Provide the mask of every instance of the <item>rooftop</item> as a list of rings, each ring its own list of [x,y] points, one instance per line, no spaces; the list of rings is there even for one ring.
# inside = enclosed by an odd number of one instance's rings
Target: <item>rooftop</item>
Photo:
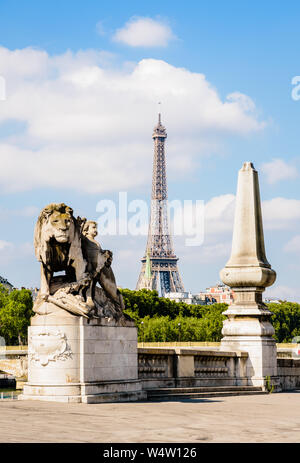
[[[0,276],[0,284],[1,284],[7,288],[8,289],[13,289],[13,285],[12,284],[8,282],[8,280]]]

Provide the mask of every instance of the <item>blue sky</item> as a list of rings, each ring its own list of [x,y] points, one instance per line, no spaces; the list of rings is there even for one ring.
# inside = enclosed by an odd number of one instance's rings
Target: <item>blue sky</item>
[[[197,292],[219,280],[219,271],[229,258],[237,174],[244,161],[252,161],[258,170],[263,204],[267,257],[279,276],[269,294],[300,301],[298,277],[300,268],[300,203],[299,186],[300,158],[298,150],[300,101],[292,100],[292,77],[299,75],[299,3],[291,0],[287,5],[280,1],[123,2],[75,1],[0,1],[0,74],[6,82],[6,99],[0,102],[0,192],[0,274],[18,286],[39,286],[39,266],[34,257],[32,243],[33,228],[39,210],[50,202],[62,201],[72,206],[76,214],[98,219],[96,204],[102,199],[117,200],[119,191],[127,191],[129,199],[149,199],[151,190],[152,148],[152,130],[157,118],[157,101],[162,101],[162,118],[167,130],[168,191],[170,199],[204,200],[207,205],[204,244],[198,247],[186,247],[183,238],[175,237],[174,241],[185,289]],[[114,271],[121,286],[134,288],[146,242],[146,236],[99,236],[102,245],[114,251]]]

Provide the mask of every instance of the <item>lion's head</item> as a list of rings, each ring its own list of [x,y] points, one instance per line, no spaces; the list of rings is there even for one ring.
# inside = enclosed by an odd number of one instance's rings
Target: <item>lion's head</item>
[[[63,203],[56,204],[54,203],[44,207],[38,218],[35,229],[34,240],[35,251],[37,259],[43,262],[46,257],[45,254],[46,249],[49,245],[49,242],[66,243],[71,243],[78,238],[78,228],[76,220],[73,215],[73,209]]]

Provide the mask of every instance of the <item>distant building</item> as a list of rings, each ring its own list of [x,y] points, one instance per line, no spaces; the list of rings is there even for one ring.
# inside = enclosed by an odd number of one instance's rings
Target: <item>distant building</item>
[[[31,291],[33,303],[36,300],[39,289],[37,288],[26,288],[29,289]]]
[[[198,295],[193,295],[192,293],[188,292],[168,292],[170,293],[165,293],[164,297],[174,301],[177,302],[183,302],[187,304],[204,305],[205,305],[205,301],[201,300]]]
[[[200,292],[197,294],[193,294],[189,292],[171,292],[167,293],[163,296],[176,302],[184,302],[188,304],[203,305],[210,305],[216,303],[225,303],[229,305],[233,302],[234,293],[231,288],[223,284],[218,284],[214,286],[207,288],[205,292]]]
[[[31,292],[33,301],[35,301],[36,300],[39,289],[40,288],[27,288],[23,286],[20,288],[15,288],[12,284],[8,282],[8,280],[0,276],[0,283],[10,291],[14,290],[15,289],[27,289]]]
[[[265,303],[275,303],[280,304],[281,302],[281,300],[277,298],[276,298],[266,297],[268,298],[264,298],[263,301]]]
[[[12,291],[14,288],[12,284],[8,282],[8,280],[0,276],[0,284],[1,284],[10,291]]]
[[[218,284],[215,286],[206,288],[206,292],[199,292],[198,297],[202,300],[204,300],[206,304],[219,303],[225,303],[229,305],[233,302],[234,297],[234,293],[231,288],[223,284]]]
[[[23,289],[29,290],[31,292],[33,303],[36,300],[39,289],[40,288],[35,288],[37,287],[33,288],[32,287],[30,288],[23,287],[19,288],[22,290]]]

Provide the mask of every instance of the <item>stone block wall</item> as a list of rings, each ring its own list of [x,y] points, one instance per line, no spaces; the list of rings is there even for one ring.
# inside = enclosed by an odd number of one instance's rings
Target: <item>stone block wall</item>
[[[138,347],[138,376],[142,381],[144,389],[159,387],[168,387],[234,385],[247,385],[247,379],[245,369],[246,354],[242,352],[221,352],[216,348],[187,348],[175,347],[171,348],[147,347]],[[277,349],[278,358],[277,359],[278,375],[282,391],[300,388],[300,358],[293,358],[293,351],[286,349]],[[0,370],[18,377],[27,375],[27,350],[20,352],[8,351],[0,359]],[[105,358],[111,354],[102,352],[98,362],[103,362]]]
[[[245,365],[247,358],[247,354],[239,352],[221,352],[212,350],[190,349],[175,348],[171,349],[155,348],[138,348],[138,367],[139,377],[143,382],[143,388],[146,389],[158,387],[170,387],[213,386],[222,386],[247,385],[247,379],[245,375]]]
[[[300,389],[300,359],[286,358],[277,358],[277,371],[279,378],[281,387],[283,391],[295,389]]]

